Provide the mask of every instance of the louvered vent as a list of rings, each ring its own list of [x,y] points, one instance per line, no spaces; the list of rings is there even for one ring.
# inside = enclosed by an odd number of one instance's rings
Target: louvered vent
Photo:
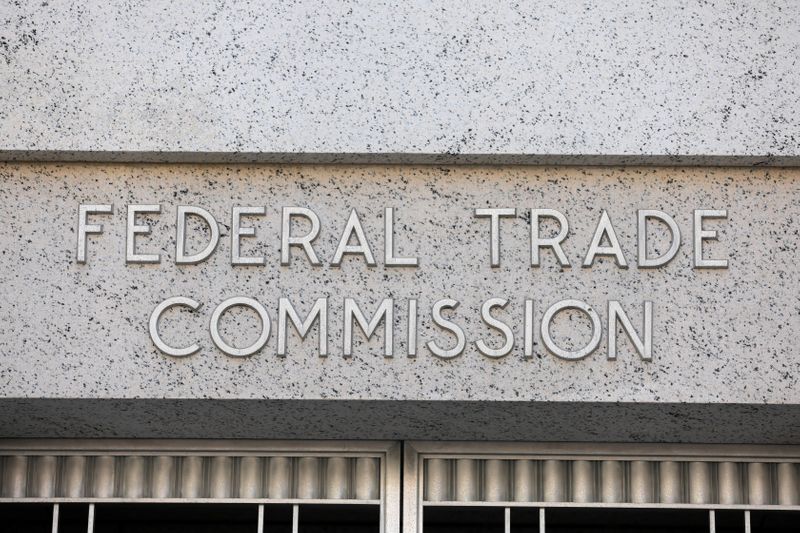
[[[608,460],[595,461],[582,459],[564,460],[444,458],[427,458],[424,464],[424,501],[429,502],[516,502],[638,504],[771,505],[794,506],[800,504],[800,466],[794,462],[747,462]]]
[[[10,455],[0,457],[0,496],[5,498],[74,499],[193,499],[238,500],[244,499],[297,500],[331,499],[340,500],[375,501],[380,499],[380,458],[357,456],[274,456],[124,455]]]

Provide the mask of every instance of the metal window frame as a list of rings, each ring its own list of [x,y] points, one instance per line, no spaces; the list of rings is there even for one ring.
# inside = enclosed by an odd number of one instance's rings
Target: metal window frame
[[[510,507],[540,508],[540,517],[547,508],[566,507],[579,508],[680,509],[701,509],[709,511],[710,528],[713,532],[714,510],[743,510],[747,521],[752,510],[800,510],[800,505],[790,505],[660,503],[627,503],[534,501],[528,502],[502,501],[446,501],[424,502],[425,477],[424,466],[426,459],[517,459],[582,461],[647,461],[704,462],[779,463],[783,462],[800,463],[800,446],[786,445],[681,444],[561,443],[477,442],[429,441],[405,441],[404,446],[403,475],[403,533],[422,533],[424,508],[428,506],[447,507],[475,507],[488,506],[505,508],[506,530],[510,527]]]
[[[370,457],[379,459],[379,498],[375,500],[293,498],[220,498],[208,497],[198,498],[62,497],[0,497],[0,503],[52,503],[56,505],[60,503],[86,503],[90,504],[113,503],[151,503],[258,504],[291,504],[295,506],[295,515],[298,505],[320,504],[335,505],[361,504],[379,506],[381,533],[400,533],[401,471],[401,443],[397,441],[324,441],[302,440],[212,440],[152,439],[0,439],[0,456],[117,456],[242,457],[252,456],[289,457],[307,456],[318,457]]]

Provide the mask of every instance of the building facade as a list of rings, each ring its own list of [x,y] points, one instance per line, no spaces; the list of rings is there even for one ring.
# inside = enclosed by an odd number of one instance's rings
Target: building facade
[[[2,52],[0,288],[0,530],[97,532],[214,531],[548,532],[653,531],[771,532],[800,530],[800,273],[800,70],[800,10],[793,2],[643,3],[602,1],[584,4],[419,5],[342,2],[191,3],[58,2],[2,6]]]

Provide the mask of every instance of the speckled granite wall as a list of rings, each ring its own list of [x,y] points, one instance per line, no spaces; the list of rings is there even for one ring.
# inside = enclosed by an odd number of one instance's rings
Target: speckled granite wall
[[[65,435],[165,436],[143,421],[208,411],[210,433],[225,434],[227,411],[275,422],[251,426],[251,437],[287,437],[306,426],[315,437],[452,438],[467,411],[483,422],[471,424],[474,438],[544,438],[536,412],[559,417],[561,430],[548,436],[575,440],[574,424],[599,440],[671,440],[664,427],[674,427],[673,440],[720,440],[745,425],[742,441],[797,441],[800,360],[795,341],[800,327],[798,224],[800,217],[800,170],[727,168],[419,167],[7,164],[1,167],[0,256],[0,406],[0,432],[6,436]],[[642,301],[654,301],[653,361],[643,361],[623,336],[617,361],[607,360],[607,330],[596,353],[581,361],[558,360],[538,343],[533,359],[523,358],[521,338],[512,354],[497,360],[479,354],[473,343],[480,337],[496,347],[502,340],[479,319],[480,304],[493,295],[510,299],[509,308],[498,314],[521,336],[524,298],[534,298],[537,318],[555,300],[578,297],[596,307],[605,321],[607,300],[619,300],[640,330]],[[207,325],[212,309],[226,297],[248,295],[262,302],[272,316],[272,336],[263,351],[244,360],[226,356],[213,347]],[[396,298],[395,357],[384,358],[382,334],[364,343],[359,331],[353,358],[342,358],[342,304],[344,297],[353,297],[371,314],[379,298]],[[218,219],[223,237],[213,257],[198,265],[175,265],[175,209],[180,203],[205,207]],[[663,268],[639,269],[636,263],[636,209],[660,209],[675,217],[684,238],[676,258]],[[315,298],[327,296],[330,302],[330,355],[318,357],[315,331],[303,342],[292,332],[286,358],[276,356],[277,301],[286,295],[305,313]],[[280,206],[313,207],[323,224],[315,247],[324,265],[314,268],[296,254],[290,266],[280,266]],[[530,268],[528,207],[561,209],[572,231],[563,248],[574,267],[561,270],[547,251],[541,269]],[[167,296],[192,296],[204,304],[198,313],[175,312],[162,320],[163,338],[176,345],[200,342],[200,353],[181,359],[159,354],[148,337],[147,320],[154,307]],[[467,331],[468,349],[454,360],[438,360],[423,345],[430,339],[445,345],[453,339],[430,323],[430,305],[444,296],[462,301],[454,319]],[[138,238],[140,251],[163,254],[161,265],[125,265],[125,205],[133,203],[161,203],[163,213],[149,218],[154,234]],[[243,239],[245,254],[266,256],[265,267],[230,266],[230,206],[266,205],[267,217],[246,220],[258,229],[255,239]],[[707,255],[729,259],[728,269],[692,269],[692,209],[728,209],[728,219],[706,222],[719,231],[719,241],[707,244]],[[328,265],[351,207],[357,207],[379,266],[369,268],[357,257],[347,258],[339,268]],[[621,270],[610,258],[598,259],[592,268],[579,267],[602,209],[607,209],[631,268]],[[90,237],[88,263],[75,262],[79,203],[114,203],[115,215],[92,218],[105,225],[105,234]],[[502,220],[502,265],[489,268],[489,222],[472,216],[475,207],[517,207],[519,218]],[[383,267],[383,207],[396,207],[398,253],[419,257],[420,267]],[[420,298],[419,352],[415,359],[405,356],[405,304],[408,297]],[[246,312],[232,312],[222,332],[238,343],[255,340],[258,321]],[[553,334],[566,344],[584,344],[589,336],[580,317],[570,314],[553,325]],[[330,430],[308,412],[315,404],[329,414]],[[513,431],[490,425],[510,423],[504,405],[521,420]],[[362,433],[357,420],[374,420],[375,432]],[[665,252],[664,233],[652,233],[657,251]],[[185,436],[187,429],[165,424],[160,431]],[[581,409],[598,413],[599,421],[588,426]],[[40,402],[60,398],[74,400],[45,409]],[[627,420],[639,430],[614,428],[615,420]],[[59,419],[76,421],[65,426],[46,422],[60,411]],[[399,420],[392,433],[375,423]],[[86,412],[98,413],[93,434]]]
[[[0,14],[0,158],[207,161],[248,160],[306,162],[310,161],[600,163],[798,164],[800,160],[800,69],[796,63],[800,52],[800,4],[791,0],[723,2],[607,0],[588,2],[370,2],[366,1],[156,2],[51,0],[47,2],[2,2]]]

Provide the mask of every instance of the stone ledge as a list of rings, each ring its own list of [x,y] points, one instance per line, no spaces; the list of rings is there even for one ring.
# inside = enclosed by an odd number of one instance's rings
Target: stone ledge
[[[0,11],[3,17],[0,86],[0,137],[3,149],[169,151],[244,153],[341,153],[646,154],[721,154],[798,157],[800,77],[795,61],[800,51],[796,22],[800,17],[800,4],[791,1],[718,3],[599,0],[586,5],[568,2],[494,3],[465,8],[457,1],[417,4],[398,2],[219,2],[198,0],[186,6],[94,0],[79,3],[60,1],[7,3]]]
[[[564,402],[392,401],[364,400],[230,400],[196,399],[40,399],[0,398],[0,438],[174,438],[448,440],[578,442],[730,443],[753,444],[800,444],[800,405]]]

